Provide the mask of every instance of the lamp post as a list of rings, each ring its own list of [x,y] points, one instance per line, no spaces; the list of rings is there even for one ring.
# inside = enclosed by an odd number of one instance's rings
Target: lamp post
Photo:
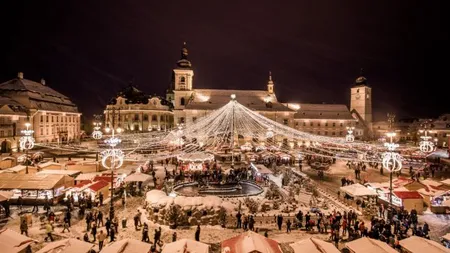
[[[92,133],[92,137],[97,140],[101,139],[103,135],[102,131],[101,130],[101,126],[102,124],[99,119],[100,119],[101,115],[94,115],[95,121],[94,119],[93,126],[94,124],[94,129]]]
[[[382,165],[384,169],[386,169],[390,174],[390,182],[389,193],[390,191],[389,200],[389,206],[390,210],[389,219],[393,218],[392,217],[392,212],[393,208],[392,203],[393,188],[392,186],[393,176],[393,172],[399,172],[402,168],[402,158],[400,154],[394,151],[399,145],[395,143],[393,138],[396,136],[396,132],[390,131],[385,135],[389,138],[389,142],[384,143],[384,145],[387,149],[387,151],[383,153]],[[392,129],[392,124],[396,115],[388,114],[389,120],[389,127],[391,131]]]
[[[420,137],[422,140],[421,142],[420,140],[419,146],[420,150],[425,153],[429,153],[435,150],[435,142],[434,144],[431,140],[432,137],[427,135],[430,131],[431,126],[432,126],[430,121],[428,120],[421,125],[422,127],[422,129],[418,132],[425,134]]]
[[[106,127],[105,129],[106,133],[111,132],[110,138],[106,139],[105,143],[110,147],[102,152],[102,164],[104,168],[110,169],[111,173],[111,184],[110,189],[111,187],[110,206],[110,220],[112,221],[114,218],[114,204],[113,200],[114,192],[114,170],[122,166],[124,158],[124,153],[121,149],[117,149],[116,146],[121,143],[121,139],[117,138],[115,135],[116,130],[119,134],[123,131],[119,126],[117,129]],[[115,111],[113,108],[113,117],[115,117]],[[109,165],[108,163],[109,160]]]
[[[354,142],[355,138],[353,134],[355,127],[349,126],[346,127],[347,131],[346,140],[348,142]]]
[[[28,160],[29,162],[28,155],[28,150],[32,149],[34,147],[35,141],[32,135],[33,135],[34,131],[31,129],[29,129],[31,125],[28,121],[26,124],[25,122],[26,129],[21,131],[21,133],[24,135],[20,138],[19,142],[20,146],[21,149],[25,150],[26,164],[26,174],[28,174],[29,173],[28,168]]]

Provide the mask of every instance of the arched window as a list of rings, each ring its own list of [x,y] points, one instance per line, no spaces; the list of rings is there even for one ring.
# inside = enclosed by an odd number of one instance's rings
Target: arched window
[[[183,106],[185,105],[185,99],[183,96],[180,100],[180,105]]]
[[[180,78],[180,84],[185,84],[186,80],[185,82],[185,77],[183,76],[181,77]]]

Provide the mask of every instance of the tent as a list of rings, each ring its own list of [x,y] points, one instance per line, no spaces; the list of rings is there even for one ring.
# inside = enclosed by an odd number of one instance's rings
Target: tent
[[[92,249],[94,245],[77,239],[69,238],[71,239],[65,239],[49,243],[44,247],[35,253],[52,253],[56,252],[61,253],[88,253]]]
[[[450,241],[450,233],[448,233],[443,236],[441,237],[444,239],[448,241]]]
[[[450,249],[446,248],[442,245],[434,241],[426,239],[421,237],[416,236],[412,236],[410,237],[399,241],[400,245],[405,252],[416,253],[424,253],[422,252],[431,253],[449,253]]]
[[[358,183],[355,184],[353,184],[341,187],[340,188],[341,191],[351,196],[352,197],[374,196],[375,196],[379,195],[375,191],[364,186]]]
[[[32,243],[36,243],[36,241],[26,236],[19,234],[19,233],[7,228],[5,229],[0,230],[0,248],[2,253],[24,253],[27,251],[27,247],[31,245]]]
[[[124,240],[116,241],[107,245],[102,249],[101,253],[132,253],[145,252],[149,252],[150,250],[151,245],[134,239],[122,239]]]
[[[305,252],[312,253],[340,253],[340,251],[331,243],[315,238],[307,238],[309,239],[302,240],[295,243],[290,244],[291,247],[294,251],[294,253],[301,253]]]
[[[151,179],[151,176],[143,173],[135,173],[131,174],[124,179],[124,182],[145,182]]]
[[[189,239],[183,239],[170,243],[165,244],[163,248],[161,253],[182,253],[186,252],[199,253],[208,253],[209,251],[210,246],[207,244],[199,242]]]
[[[397,251],[384,242],[377,240],[365,237],[346,243],[345,246],[351,253],[398,253],[398,251]]]
[[[224,253],[282,253],[277,241],[267,238],[257,233],[250,231],[248,231],[230,239],[222,241],[221,246],[221,252]]]
[[[14,194],[12,191],[0,191],[0,202],[2,202],[10,199]]]

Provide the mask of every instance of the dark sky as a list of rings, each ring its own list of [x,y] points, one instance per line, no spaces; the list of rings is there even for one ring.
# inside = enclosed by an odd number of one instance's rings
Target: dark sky
[[[444,91],[447,85],[449,28],[445,26],[449,18],[444,15],[444,1],[390,0],[364,1],[360,0],[232,1],[110,1],[11,1],[0,2],[1,15],[0,82],[12,79],[22,70],[26,79],[39,80],[45,78],[49,86],[72,98],[87,117],[102,110],[111,97],[132,79],[139,88],[150,94],[163,95],[170,82],[171,70],[179,56],[182,43],[186,40],[195,72],[194,88],[266,89],[267,71],[272,70],[278,99],[287,102],[349,103],[349,90],[362,67],[373,91],[375,118],[382,121],[387,111],[396,112],[401,117],[429,117],[450,112],[449,93]]]

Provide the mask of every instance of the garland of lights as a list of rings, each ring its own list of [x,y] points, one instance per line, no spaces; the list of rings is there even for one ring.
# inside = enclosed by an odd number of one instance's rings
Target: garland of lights
[[[346,138],[321,136],[300,131],[272,120],[232,100],[227,104],[201,118],[188,126],[178,125],[170,131],[155,131],[144,133],[126,133],[121,135],[121,140],[113,136],[104,142],[113,150],[121,142],[121,151],[104,151],[103,156],[106,160],[118,160],[121,165],[126,158],[136,153],[132,159],[144,162],[148,160],[161,160],[173,157],[179,157],[189,154],[202,152],[212,154],[221,153],[238,148],[241,152],[258,151],[281,152],[297,157],[301,155],[310,155],[333,158],[337,158],[350,161],[354,160],[368,162],[380,162],[386,158],[386,164],[398,164],[400,158],[393,154],[388,156],[381,154],[387,149],[383,146],[354,141],[353,129],[348,129]],[[70,145],[62,146],[52,143],[39,145],[73,151],[86,149],[80,146]],[[138,155],[136,151],[147,154],[145,157]],[[101,145],[98,149],[104,149]]]

